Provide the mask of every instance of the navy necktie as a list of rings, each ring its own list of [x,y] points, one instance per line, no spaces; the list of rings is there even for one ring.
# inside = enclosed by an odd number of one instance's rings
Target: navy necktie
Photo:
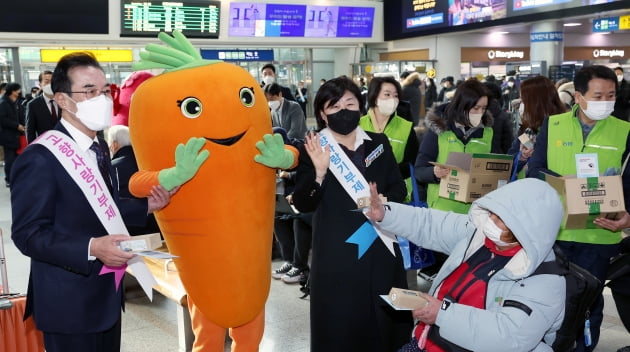
[[[51,99],[49,103],[50,103],[51,109],[51,115],[54,121],[57,122],[58,120],[57,108],[55,107],[54,100]]]
[[[109,170],[107,163],[108,156],[100,146],[100,143],[94,142],[89,149],[95,152],[97,158],[97,162],[99,170],[105,182],[107,187],[109,190],[110,194],[112,194],[112,187]]]

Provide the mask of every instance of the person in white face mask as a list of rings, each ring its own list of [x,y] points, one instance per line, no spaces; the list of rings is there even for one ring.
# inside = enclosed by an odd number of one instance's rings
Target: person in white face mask
[[[576,175],[575,155],[581,153],[597,154],[600,176],[607,171],[622,175],[624,198],[626,210],[630,209],[630,171],[621,169],[625,159],[630,151],[630,123],[611,117],[616,97],[617,77],[611,68],[600,65],[582,67],[576,74],[574,80],[576,103],[571,111],[561,114],[550,116],[544,120],[536,140],[533,153],[528,164],[528,177],[540,177],[545,173],[556,175]],[[617,254],[618,244],[621,240],[621,229],[630,227],[630,215],[626,213],[617,220],[598,218],[584,228],[571,230],[561,229],[557,239],[558,244],[570,260],[587,270],[604,282],[609,264],[609,258]],[[593,344],[584,347],[584,339],[577,339],[578,351],[592,351],[598,343],[600,326],[603,318],[603,297],[600,297],[590,309],[590,332]]]
[[[392,202],[383,204],[374,187],[371,187],[370,209],[366,215],[378,223],[381,228],[406,238],[417,245],[447,254],[448,258],[437,274],[428,293],[422,295],[428,302],[424,307],[412,311],[412,315],[419,321],[412,335],[412,340],[402,348],[401,352],[470,351],[498,352],[509,351],[550,351],[563,318],[566,289],[564,278],[558,275],[532,275],[541,263],[555,260],[553,245],[563,217],[563,208],[557,192],[543,180],[523,179],[503,186],[474,202],[468,214],[459,214],[439,210],[419,208]]]
[[[368,113],[360,118],[359,126],[366,131],[380,133],[384,133],[388,138],[391,145],[402,176],[405,180],[410,177],[410,168],[409,163],[415,162],[419,145],[412,122],[400,117],[396,110],[398,106],[401,92],[401,84],[391,76],[385,77],[374,77],[370,82],[368,88],[367,97]],[[407,182],[409,192],[411,184]]]
[[[440,180],[448,174],[450,169],[434,166],[432,162],[444,164],[450,152],[481,153],[499,153],[501,150],[500,135],[494,131],[494,116],[488,111],[490,92],[484,84],[474,79],[463,82],[456,90],[453,100],[449,103],[436,106],[427,113],[427,131],[423,137],[415,164],[415,175],[418,181],[426,187],[425,197],[429,207],[444,210],[449,210],[459,213],[467,213],[469,208],[470,204],[444,198],[438,196]]]
[[[122,289],[117,287],[116,277],[123,278],[125,264],[135,255],[120,249],[119,243],[130,238],[125,232],[125,225],[144,225],[148,214],[165,206],[170,201],[170,193],[160,187],[153,187],[150,198],[131,203],[118,197],[117,179],[111,169],[107,144],[96,133],[109,126],[112,115],[112,103],[109,84],[102,68],[90,52],[73,52],[61,58],[52,76],[52,88],[56,102],[62,110],[61,121],[26,148],[14,164],[11,181],[12,239],[21,252],[32,260],[25,316],[33,316],[38,329],[42,331],[46,352],[65,351],[118,352],[120,348]],[[122,271],[100,274],[106,266]]]
[[[282,87],[276,83],[266,85],[263,89],[270,109],[273,127],[282,127],[287,133],[288,138],[293,139],[297,139],[304,140],[307,131],[306,120],[300,105],[297,102],[286,99],[283,96]]]
[[[39,76],[39,82],[41,89],[41,94],[38,95],[26,105],[26,112],[25,125],[27,142],[30,143],[38,136],[51,129],[58,123],[61,113],[58,105],[54,100],[54,96],[50,84],[53,71],[44,71]]]
[[[613,69],[617,77],[617,92],[614,111],[613,111],[612,115],[623,120],[629,121],[630,117],[630,85],[624,77],[624,73],[623,68],[620,66]]]
[[[267,85],[274,83],[277,83],[276,69],[273,64],[269,63],[264,65],[261,70],[261,74],[262,78],[261,88],[263,88]],[[284,98],[293,101],[297,101],[291,92],[291,90],[287,87],[281,86],[282,92]]]

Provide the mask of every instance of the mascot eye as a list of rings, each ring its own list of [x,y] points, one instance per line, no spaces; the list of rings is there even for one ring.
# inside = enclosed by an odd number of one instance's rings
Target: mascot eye
[[[180,108],[183,115],[188,118],[196,118],[200,116],[202,111],[202,104],[200,100],[194,97],[187,97],[180,101],[178,101],[178,105]]]
[[[239,93],[239,97],[242,103],[245,107],[251,107],[255,104],[255,99],[254,92],[252,88],[245,87],[241,88],[241,89]]]

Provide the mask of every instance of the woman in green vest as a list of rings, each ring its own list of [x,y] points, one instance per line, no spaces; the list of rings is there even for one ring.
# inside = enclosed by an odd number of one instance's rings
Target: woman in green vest
[[[429,162],[445,163],[450,152],[481,153],[496,153],[500,151],[500,146],[492,128],[494,120],[492,115],[487,109],[490,93],[484,85],[475,79],[471,79],[464,82],[457,88],[452,102],[438,106],[427,113],[428,130],[423,138],[415,165],[415,175],[419,183],[427,184],[427,193],[426,200],[429,207],[464,214],[468,212],[470,204],[439,197],[439,185],[441,178],[446,177],[451,170],[435,166]]]
[[[400,83],[391,76],[385,77],[373,77],[368,88],[367,99],[368,111],[367,115],[361,117],[359,126],[366,131],[380,133],[384,133],[388,138],[401,173],[407,184],[408,194],[411,190],[410,185],[410,168],[409,163],[414,163],[417,155],[419,146],[417,137],[412,122],[404,119],[397,114],[396,109],[398,106],[401,89]]]
[[[527,171],[525,167],[534,150],[533,144],[545,118],[549,116],[563,113],[568,110],[560,98],[553,82],[548,78],[544,76],[537,76],[523,81],[520,86],[521,103],[519,109],[522,123],[514,140],[508,154],[515,156],[515,162],[514,166],[519,174],[519,178],[524,178]],[[526,132],[531,140],[532,144],[529,148],[521,142],[517,137]]]

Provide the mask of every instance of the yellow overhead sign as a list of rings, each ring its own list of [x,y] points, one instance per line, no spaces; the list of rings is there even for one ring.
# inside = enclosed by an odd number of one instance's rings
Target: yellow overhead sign
[[[62,56],[74,52],[89,52],[95,55],[96,59],[100,62],[132,62],[133,60],[132,50],[128,49],[62,49],[41,49],[40,51],[41,61],[49,63],[57,63]]]
[[[626,15],[624,16],[620,16],[619,19],[619,29],[622,30],[626,30],[630,29],[630,15]]]

